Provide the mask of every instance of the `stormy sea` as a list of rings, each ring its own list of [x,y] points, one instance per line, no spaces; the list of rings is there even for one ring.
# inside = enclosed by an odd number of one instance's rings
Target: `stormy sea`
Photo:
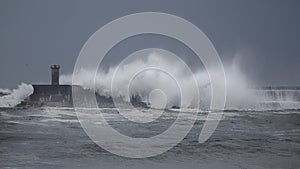
[[[88,110],[103,114],[107,123],[120,133],[133,138],[148,138],[159,134],[167,130],[177,118],[179,111],[183,112],[181,120],[188,120],[193,114],[197,114],[197,119],[187,136],[173,148],[161,154],[152,157],[136,159],[116,155],[102,148],[93,141],[85,132],[73,107],[52,107],[48,106],[38,107],[23,107],[17,106],[33,92],[33,86],[22,83],[16,90],[0,90],[0,148],[0,168],[26,168],[30,169],[49,168],[72,168],[147,169],[157,168],[166,169],[192,169],[196,168],[205,169],[299,169],[300,163],[300,87],[283,87],[247,88],[247,83],[234,71],[228,74],[226,106],[221,119],[216,129],[210,138],[204,143],[198,143],[199,135],[210,112],[205,106],[198,109],[182,109],[171,106],[177,102],[178,94],[164,75],[148,72],[148,76],[157,78],[163,83],[143,78],[136,78],[135,93],[142,89],[147,89],[146,93],[159,86],[166,91],[166,95],[170,97],[164,109],[159,109],[148,107],[138,107],[139,111],[145,113],[133,115],[143,118],[150,111],[154,112],[159,111],[163,112],[159,118],[149,123],[141,123],[131,122],[120,114],[120,109],[103,107]],[[202,100],[201,105],[206,105],[210,99],[206,99],[206,82],[201,82],[200,87]],[[104,96],[106,90],[100,87],[111,84],[102,77],[97,91]],[[124,145],[119,147],[110,147],[117,151],[131,146]],[[72,76],[64,76],[61,82],[66,83]],[[123,90],[124,80],[120,79],[117,83]],[[182,81],[189,82],[187,77],[182,74]],[[197,73],[198,79],[204,79],[201,73]],[[86,79],[90,73],[85,73],[82,79]],[[127,77],[126,73],[120,77]],[[108,141],[107,146],[111,146]],[[103,99],[100,103],[104,103]]]
[[[225,111],[222,119],[213,135],[204,143],[200,144],[197,140],[205,119],[208,112],[204,111],[198,111],[198,117],[193,128],[185,138],[178,145],[166,152],[158,156],[141,159],[132,159],[115,155],[101,148],[91,140],[83,130],[73,109],[71,108],[62,108],[45,107],[41,108],[0,108],[0,168],[118,168],[122,169],[127,168],[177,168],[246,169],[297,169],[300,165],[300,109],[295,109],[252,111],[233,110]],[[176,118],[177,110],[166,110],[163,117],[159,119],[159,122],[148,125],[137,126],[126,122],[118,115],[115,109],[111,108],[104,108],[97,110],[107,115],[106,119],[114,128],[133,137],[140,137],[153,135],[167,128],[173,121]]]

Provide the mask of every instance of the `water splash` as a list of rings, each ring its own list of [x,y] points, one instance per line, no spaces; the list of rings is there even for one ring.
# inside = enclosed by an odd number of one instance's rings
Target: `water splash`
[[[286,109],[295,109],[300,108],[300,90],[296,91],[277,91],[259,90],[255,88],[257,86],[240,71],[240,67],[237,61],[235,59],[232,64],[225,67],[227,95],[225,109],[245,110]],[[140,74],[130,82],[130,95],[137,95],[141,96],[142,101],[148,102],[151,91],[157,89],[163,90],[166,96],[167,100],[166,104],[167,108],[175,107],[180,105],[180,92],[178,87],[174,81],[164,73],[158,71],[150,70]],[[119,90],[120,96],[126,98],[123,94],[123,90],[127,87],[125,81],[128,76],[127,73],[132,71],[136,67],[149,65],[154,62],[165,66],[177,73],[177,77],[181,77],[178,79],[186,84],[191,83],[192,77],[186,76],[186,70],[173,60],[171,61],[157,52],[153,52],[148,55],[146,59],[142,57],[131,61],[122,67],[120,72],[122,75],[118,76],[125,78],[116,80],[114,85]],[[198,85],[200,93],[200,109],[209,109],[211,97],[211,92],[209,76],[205,70],[199,70],[194,72]],[[103,96],[110,97],[111,95],[110,90],[112,77],[117,68],[118,67],[110,67],[107,72],[101,71],[98,72],[95,79],[95,88],[96,92]],[[82,80],[79,83],[83,88],[88,89],[92,88],[94,78],[89,70],[82,70],[79,74]],[[60,81],[64,84],[72,84],[72,74],[61,75]],[[281,99],[285,96],[285,100]]]
[[[4,95],[0,97],[0,107],[13,107],[19,104],[30,95],[33,93],[33,89],[32,85],[27,84],[23,83],[22,83],[17,87],[19,88],[11,90],[7,89],[0,89],[0,93],[1,93]]]

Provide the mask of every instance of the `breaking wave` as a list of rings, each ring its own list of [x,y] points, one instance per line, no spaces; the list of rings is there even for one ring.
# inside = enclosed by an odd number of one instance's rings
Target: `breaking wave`
[[[11,90],[7,89],[0,89],[0,107],[13,107],[19,104],[30,95],[33,93],[33,89],[32,85],[27,84],[23,83],[22,83],[17,87],[19,88]]]
[[[225,67],[227,95],[225,109],[244,110],[253,109],[251,110],[294,109],[300,109],[300,90],[286,92],[289,90],[271,90],[257,89],[255,84],[239,71],[239,64],[233,61],[233,64]],[[118,71],[120,79],[114,80],[114,84],[120,96],[126,98],[124,90],[127,90],[126,78],[128,77],[128,73],[132,72],[137,67],[148,67],[152,62],[168,67],[167,69],[177,73],[176,77],[181,77],[176,80],[180,80],[186,84],[190,83],[193,77],[186,76],[186,70],[175,61],[171,61],[157,52],[151,52],[146,58],[140,57],[131,61],[120,67],[112,67],[106,72],[99,70],[95,78],[95,91],[101,95],[109,97],[111,96],[111,92],[110,92],[112,79],[115,72],[118,69],[123,71]],[[156,89],[162,90],[167,97],[167,102],[166,107],[169,108],[180,105],[180,92],[175,82],[164,73],[154,70],[148,70],[138,76],[131,81],[130,88],[130,95],[139,95],[144,102],[148,102],[150,92]],[[198,83],[200,95],[200,109],[208,109],[210,105],[211,93],[209,76],[205,70],[199,70],[193,73]],[[87,89],[91,89],[93,84],[94,78],[89,70],[81,70],[78,75],[82,80],[76,85],[80,85]],[[65,84],[72,84],[72,74],[61,75],[60,81]],[[286,94],[286,99],[282,100],[281,96]],[[296,95],[291,97],[287,95]]]
[[[227,93],[225,110],[272,110],[295,109],[300,109],[300,87],[271,87],[259,88],[240,71],[238,64],[235,63],[229,66],[225,66],[226,82]],[[132,60],[121,67],[110,67],[108,71],[98,71],[95,81],[95,89],[98,94],[102,96],[111,97],[111,85],[112,77],[117,69],[122,70],[117,73],[121,73],[120,78],[114,81],[114,85],[118,91],[120,97],[124,98],[127,102],[125,94],[124,89],[128,90],[125,82],[129,72],[133,71],[138,66],[148,66],[153,62],[164,65],[177,74],[176,76],[185,84],[191,83],[192,77],[187,76],[184,68],[177,65],[181,65],[175,62],[177,61],[171,61],[157,52],[149,53],[146,58],[140,58]],[[155,70],[148,70],[135,77],[131,82],[129,90],[129,94],[132,96],[140,95],[141,101],[148,103],[151,91],[158,89],[163,91],[167,99],[166,108],[179,107],[180,103],[180,91],[175,81],[166,74]],[[18,88],[13,90],[7,89],[0,89],[0,107],[13,107],[19,104],[25,99],[33,93],[33,89],[32,85],[21,83]],[[210,81],[207,72],[203,70],[194,71],[194,75],[197,81],[200,95],[200,100],[199,107],[204,110],[209,109],[210,105],[211,95]],[[82,80],[76,85],[79,85],[86,89],[92,89],[94,78],[89,70],[83,70],[78,73]],[[61,84],[72,84],[72,74],[65,74],[60,77]],[[151,100],[156,100],[155,95],[151,95]],[[194,93],[190,91],[192,99]]]

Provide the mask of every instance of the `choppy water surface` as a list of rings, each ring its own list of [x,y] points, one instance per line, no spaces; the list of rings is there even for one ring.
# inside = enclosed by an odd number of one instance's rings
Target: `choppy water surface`
[[[2,108],[0,111],[0,168],[121,168],[187,168],[258,169],[262,168],[283,169],[298,169],[300,165],[300,110],[270,111],[229,111],[224,113],[224,117],[213,136],[204,144],[199,144],[197,140],[207,113],[203,112],[199,112],[198,119],[189,134],[182,142],[172,149],[165,153],[154,157],[143,159],[132,159],[116,156],[102,149],[87,136],[81,127],[75,112],[71,109],[47,108],[28,109]],[[116,110],[112,109],[105,109],[101,112],[105,114],[106,119],[115,129],[124,134],[134,137],[150,137],[159,133],[167,129],[174,121],[176,117],[176,111],[167,111],[161,118],[154,122],[147,124],[138,124],[129,122],[118,114]]]

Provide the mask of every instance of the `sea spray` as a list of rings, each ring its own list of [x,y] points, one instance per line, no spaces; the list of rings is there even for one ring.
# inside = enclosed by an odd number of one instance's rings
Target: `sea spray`
[[[142,57],[133,60],[120,67],[110,67],[108,71],[98,71],[96,77],[93,77],[91,71],[82,69],[78,75],[82,80],[76,85],[80,85],[86,89],[92,89],[94,84],[93,83],[95,78],[95,91],[101,95],[111,97],[111,82],[115,71],[119,68],[121,74],[119,79],[115,79],[114,84],[120,96],[126,98],[123,90],[127,90],[126,78],[128,78],[128,72],[134,71],[136,67],[147,67],[153,62],[164,66],[176,73],[177,80],[182,82],[187,85],[180,88],[188,86],[188,84],[192,82],[192,77],[188,76],[184,67],[180,67],[176,61],[165,59],[167,58],[156,52],[153,52],[148,55],[146,59]],[[175,81],[165,73],[155,70],[147,70],[132,79],[129,90],[131,95],[140,95],[143,101],[147,102],[151,91],[157,89],[161,89],[167,97],[167,107],[178,106],[180,105],[180,90]],[[241,72],[235,64],[224,68],[225,70],[227,86],[227,97],[226,108],[230,109],[232,108],[247,109],[251,107],[248,104],[254,100],[254,96],[249,89],[250,82]],[[194,71],[194,75],[197,81],[200,94],[200,102],[199,104],[202,109],[207,109],[210,105],[211,95],[210,80],[207,72],[201,69]],[[72,74],[68,75],[63,75],[59,78],[62,84],[72,84]],[[195,94],[192,90],[190,93]]]
[[[0,107],[13,107],[19,104],[20,103],[30,95],[33,93],[33,89],[32,85],[27,84],[23,83],[21,83],[18,87],[17,89],[13,89],[12,91],[7,89],[0,89],[1,93],[5,93],[6,91],[6,95],[0,97]]]
[[[0,94],[3,95],[7,95],[11,93],[12,91],[11,90],[6,88],[7,89],[0,89]]]
[[[232,64],[224,66],[224,69],[226,77],[226,86],[227,92],[225,109],[230,110],[267,110],[290,109],[300,109],[300,90],[258,90],[256,85],[241,72],[238,59],[234,59]],[[129,89],[129,94],[132,96],[140,95],[142,101],[147,102],[149,101],[149,94],[156,89],[162,89],[167,99],[166,108],[177,107],[180,105],[180,91],[175,81],[166,74],[156,70],[147,70],[132,79]],[[153,62],[164,66],[178,74],[175,76],[180,78],[176,80],[183,82],[186,85],[192,81],[192,77],[186,75],[186,70],[182,67],[178,66],[179,64],[172,60],[171,61],[157,52],[148,54],[146,59],[141,57],[130,61],[121,67],[119,67],[121,75],[119,75],[120,79],[115,79],[114,85],[121,98],[126,98],[124,90],[128,90],[126,82],[126,78],[128,78],[128,72],[134,71],[136,67],[145,67],[151,65]],[[198,84],[200,96],[200,100],[199,107],[202,109],[209,109],[210,106],[211,96],[210,80],[207,71],[199,69],[193,72]],[[95,91],[102,96],[111,97],[111,81],[114,74],[118,67],[110,67],[108,71],[98,71],[95,80]],[[78,85],[79,85],[86,89],[92,89],[93,87],[94,78],[90,70],[86,70],[82,69],[77,76],[81,77]],[[62,75],[60,81],[64,84],[72,84],[72,75],[68,75]]]

